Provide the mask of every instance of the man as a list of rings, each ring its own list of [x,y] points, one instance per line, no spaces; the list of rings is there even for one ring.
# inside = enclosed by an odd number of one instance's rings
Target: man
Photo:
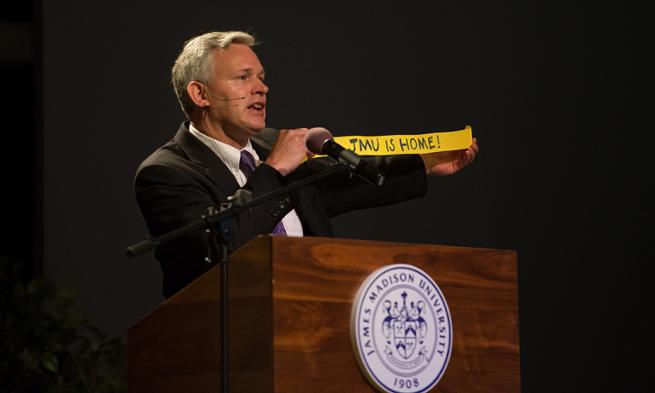
[[[306,159],[309,155],[305,144],[306,128],[275,131],[265,128],[266,109],[268,88],[264,81],[266,72],[252,48],[256,41],[251,35],[241,32],[212,32],[190,39],[176,60],[172,72],[172,80],[177,97],[188,120],[181,125],[174,139],[157,150],[139,166],[135,179],[136,197],[151,234],[157,236],[196,220],[211,206],[218,206],[239,188],[249,189],[255,196],[275,190],[293,181],[325,169],[328,164],[326,159]],[[475,140],[468,150],[417,156],[375,158],[371,160],[386,176],[385,185],[378,187],[350,175],[337,175],[273,201],[257,206],[235,218],[228,246],[230,253],[258,235],[270,233],[294,236],[333,236],[329,218],[354,209],[385,205],[424,195],[426,188],[426,175],[451,175],[472,162],[478,150]],[[154,253],[161,264],[164,281],[164,296],[169,297],[211,267],[205,260],[208,248],[207,235],[199,231],[183,238],[161,246]]]

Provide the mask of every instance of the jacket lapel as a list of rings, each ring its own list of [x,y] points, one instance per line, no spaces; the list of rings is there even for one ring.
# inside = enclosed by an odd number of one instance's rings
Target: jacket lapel
[[[266,128],[261,130],[257,135],[251,138],[251,141],[253,148],[257,153],[259,157],[260,161],[265,161],[269,154],[272,149],[274,143],[277,138],[279,131],[274,129]]]
[[[237,181],[232,174],[219,158],[206,145],[191,134],[188,129],[188,122],[183,122],[175,135],[174,139],[184,151],[192,162],[201,166],[204,168],[204,175],[212,181],[217,187],[226,191],[231,192],[239,188]]]

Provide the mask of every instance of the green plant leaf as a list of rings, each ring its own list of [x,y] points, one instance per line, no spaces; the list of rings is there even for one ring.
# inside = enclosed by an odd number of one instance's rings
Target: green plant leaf
[[[23,298],[25,295],[25,289],[21,282],[15,282],[13,288],[13,294],[12,294],[14,298],[19,299]]]
[[[63,347],[59,342],[55,341],[45,342],[46,348],[46,350],[53,353],[58,351],[62,349]]]
[[[57,294],[60,300],[73,300],[76,294],[76,291],[73,286],[68,285],[61,287],[57,292]]]
[[[20,359],[22,363],[24,369],[30,371],[35,369],[38,365],[38,358],[33,352],[26,348],[25,348],[21,351],[20,355]]]
[[[44,281],[40,279],[35,279],[28,284],[26,288],[26,292],[28,295],[32,295],[36,294],[41,291],[43,291],[45,286]]]
[[[52,353],[51,352],[47,352],[42,355],[41,361],[41,365],[42,363],[43,367],[50,371],[55,373],[58,372],[58,360],[56,356]]]

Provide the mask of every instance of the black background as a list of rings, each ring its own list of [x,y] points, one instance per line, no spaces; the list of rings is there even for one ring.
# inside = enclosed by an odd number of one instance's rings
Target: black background
[[[337,135],[417,133],[460,129],[470,123],[482,149],[474,165],[453,177],[432,179],[427,197],[382,209],[352,213],[333,220],[339,237],[513,249],[518,251],[523,392],[642,391],[649,371],[640,358],[648,355],[652,305],[646,300],[647,269],[654,260],[650,167],[650,108],[647,53],[652,52],[646,8],[629,2],[501,1],[418,1],[357,3],[170,1],[90,1],[68,0],[13,7],[2,21],[27,20],[32,28],[33,59],[3,62],[5,129],[2,162],[5,185],[3,253],[33,261],[33,271],[78,288],[78,305],[101,328],[112,335],[121,334],[161,302],[159,269],[151,255],[130,260],[123,256],[125,246],[142,238],[146,232],[132,194],[132,176],[141,160],[171,137],[183,119],[169,82],[170,67],[186,39],[209,30],[249,30],[262,41],[257,51],[266,68],[269,87],[268,125],[275,128],[324,126]]]

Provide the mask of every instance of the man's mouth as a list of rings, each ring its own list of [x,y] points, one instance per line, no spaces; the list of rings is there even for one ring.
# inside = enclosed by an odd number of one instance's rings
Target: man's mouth
[[[265,108],[265,103],[263,103],[257,102],[259,103],[253,103],[246,108],[251,109],[258,111],[263,111]]]

